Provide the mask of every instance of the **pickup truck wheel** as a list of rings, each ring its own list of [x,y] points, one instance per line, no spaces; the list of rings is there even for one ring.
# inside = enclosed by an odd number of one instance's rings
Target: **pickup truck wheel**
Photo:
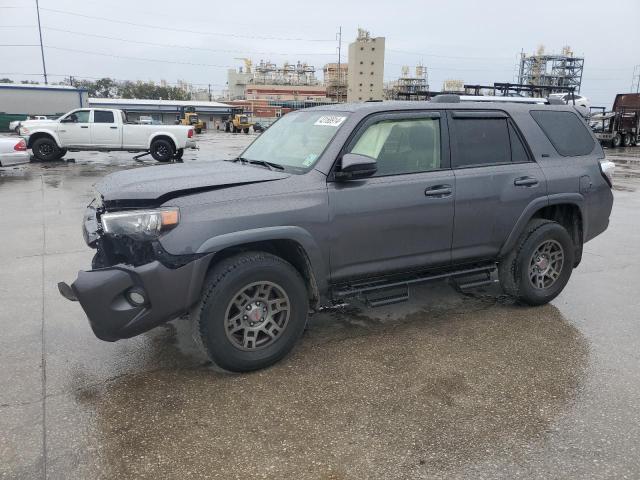
[[[32,147],[32,151],[35,158],[41,161],[52,161],[58,159],[60,154],[60,150],[57,145],[53,139],[44,137],[45,138],[39,138],[34,141]]]
[[[211,360],[220,367],[229,371],[242,372],[264,368],[273,364],[285,356],[293,347],[304,331],[309,306],[307,289],[304,280],[293,266],[281,258],[264,252],[247,252],[225,259],[213,268],[206,280],[201,300],[191,314],[196,339],[204,348]]]
[[[68,150],[66,148],[62,148],[61,150],[60,148],[56,159],[60,159],[64,157],[66,154]]]
[[[574,263],[575,248],[572,240],[566,229],[556,222],[542,219],[535,219],[530,222],[515,247],[499,264],[499,280],[504,291],[521,302],[530,305],[540,305],[548,303],[564,289],[571,275]]]
[[[178,149],[175,154],[173,158],[175,159],[173,160],[181,160],[183,156],[184,152],[184,149]]]
[[[173,145],[169,140],[163,139],[162,138],[153,141],[151,145],[150,152],[152,156],[156,161],[163,162],[168,162],[174,157],[175,153]]]

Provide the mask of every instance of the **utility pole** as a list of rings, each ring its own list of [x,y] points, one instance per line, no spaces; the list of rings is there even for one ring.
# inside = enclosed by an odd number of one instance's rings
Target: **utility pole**
[[[41,53],[43,69],[45,85],[48,84],[48,80],[47,76],[45,60],[43,47],[42,36],[40,17],[39,10],[39,4],[38,0],[36,0],[36,5],[37,15],[39,34]]]
[[[342,81],[341,72],[341,26],[339,27],[338,38],[338,85],[336,95],[338,104],[339,102],[340,104],[341,96]]]

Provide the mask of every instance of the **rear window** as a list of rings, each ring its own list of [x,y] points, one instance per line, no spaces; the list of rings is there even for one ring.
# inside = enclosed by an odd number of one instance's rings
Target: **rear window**
[[[530,112],[531,115],[543,131],[559,154],[563,156],[577,156],[590,154],[594,150],[595,143],[587,128],[577,115],[571,112],[534,110]]]

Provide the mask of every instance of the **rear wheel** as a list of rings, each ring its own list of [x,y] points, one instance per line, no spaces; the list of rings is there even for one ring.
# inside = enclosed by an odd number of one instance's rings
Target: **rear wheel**
[[[631,135],[627,134],[628,135],[624,135],[622,139],[622,144],[624,147],[628,147],[632,145],[632,139]]]
[[[611,143],[611,147],[614,148],[620,147],[620,146],[622,142],[622,138],[620,134],[617,134],[612,138]]]
[[[548,303],[564,289],[571,275],[574,263],[575,247],[569,234],[565,228],[556,222],[542,219],[535,219],[530,222],[515,247],[499,264],[499,279],[504,291],[523,303],[531,305],[540,305]]]
[[[246,134],[250,133],[249,132],[249,127],[247,127],[243,129],[243,132]]]
[[[35,158],[41,161],[52,161],[60,158],[60,150],[55,142],[52,138],[47,137],[43,137],[37,139],[33,142],[32,149],[33,154]]]
[[[202,129],[200,128],[196,128],[195,131],[196,134],[200,134],[202,133]]]
[[[247,252],[225,259],[213,268],[206,280],[201,301],[191,314],[196,339],[203,347],[212,361],[226,370],[241,372],[264,368],[273,364],[285,356],[293,347],[304,331],[309,305],[305,282],[293,266],[281,258],[264,252]]]
[[[175,154],[173,158],[175,159],[173,160],[181,160],[183,156],[184,152],[184,149],[178,149]]]
[[[150,148],[150,153],[154,159],[160,162],[168,162],[174,157],[175,153],[174,147],[172,143],[168,140],[162,138],[153,141]]]

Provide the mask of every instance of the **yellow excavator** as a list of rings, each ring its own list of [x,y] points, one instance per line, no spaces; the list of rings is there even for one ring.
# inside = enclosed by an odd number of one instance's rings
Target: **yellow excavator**
[[[198,114],[195,111],[195,107],[182,107],[181,110],[180,120],[177,124],[190,126],[194,127],[195,133],[200,134],[202,130],[206,128],[206,124],[203,121],[199,120]]]

